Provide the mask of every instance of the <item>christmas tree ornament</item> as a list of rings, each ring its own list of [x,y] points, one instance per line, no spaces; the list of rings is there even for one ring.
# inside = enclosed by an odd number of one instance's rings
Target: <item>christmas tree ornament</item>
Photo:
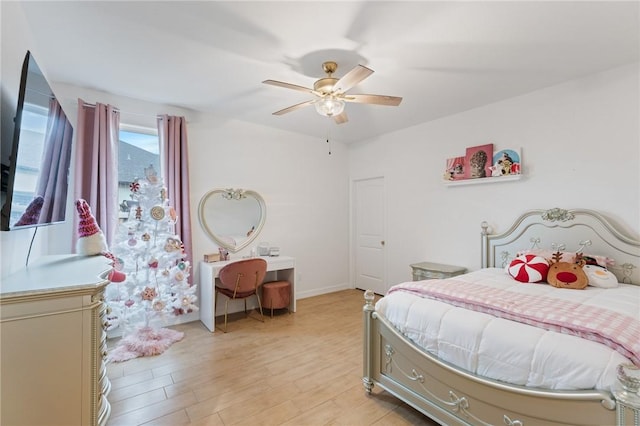
[[[126,275],[121,272],[123,265],[121,259],[118,259],[113,253],[109,252],[104,252],[103,255],[112,261],[111,263],[112,269],[108,274],[107,278],[111,282],[117,283],[122,282],[126,279]],[[120,287],[118,287],[117,292],[117,297],[120,298]]]
[[[160,300],[156,301],[152,304],[152,306],[153,310],[158,312],[164,310],[166,306],[164,302]]]
[[[142,299],[145,300],[153,300],[157,295],[155,288],[151,287],[145,287],[142,293]]]
[[[157,173],[153,167],[153,165],[148,166],[150,167],[144,169],[146,179],[152,184],[157,184],[158,182],[158,178]]]
[[[121,258],[117,258],[116,256],[114,263],[113,264],[113,268],[119,271],[122,271],[124,267],[124,262]]]
[[[126,279],[126,275],[120,271],[116,270],[117,269],[113,269],[109,272],[108,277],[109,281],[117,283],[122,282]]]
[[[161,206],[155,206],[153,207],[152,207],[150,212],[151,216],[154,220],[158,221],[162,220],[165,216],[165,212],[163,207]]]
[[[169,253],[180,250],[181,243],[182,242],[177,239],[173,238],[166,238],[166,243],[164,247],[164,250]]]
[[[135,211],[135,217],[137,220],[141,220],[142,218],[142,208],[139,206],[138,206]]]
[[[79,255],[97,255],[108,251],[106,239],[102,231],[97,224],[95,219],[87,202],[83,198],[76,200],[76,208],[79,216],[78,231],[78,239],[76,243],[76,250]]]

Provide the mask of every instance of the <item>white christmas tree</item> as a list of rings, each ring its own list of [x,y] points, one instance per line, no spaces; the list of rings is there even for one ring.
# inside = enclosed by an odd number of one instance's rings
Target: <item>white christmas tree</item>
[[[165,187],[152,166],[145,168],[145,177],[137,179],[130,184],[131,202],[125,203],[129,207],[129,218],[120,224],[110,250],[115,258],[114,266],[121,274],[108,285],[106,291],[106,301],[109,308],[107,331],[120,327],[123,336],[134,329],[149,328],[157,328],[159,324],[166,325],[169,316],[181,315],[198,310],[196,292],[197,286],[189,283],[191,265],[186,259],[186,255],[180,236],[175,234],[176,212],[169,204]]]

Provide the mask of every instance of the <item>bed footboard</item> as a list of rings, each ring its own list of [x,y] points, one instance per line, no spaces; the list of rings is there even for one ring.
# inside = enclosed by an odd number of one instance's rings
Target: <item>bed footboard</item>
[[[364,321],[363,380],[366,392],[371,393],[375,384],[379,386],[434,420],[444,425],[510,425],[515,426],[538,425],[637,425],[637,415],[617,416],[615,401],[610,393],[599,391],[551,391],[531,389],[486,379],[466,372],[441,361],[410,342],[380,315],[375,311],[373,291],[366,291],[363,311]]]

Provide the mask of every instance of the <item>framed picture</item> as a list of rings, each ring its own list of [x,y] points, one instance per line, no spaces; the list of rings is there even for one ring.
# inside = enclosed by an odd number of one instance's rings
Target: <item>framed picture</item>
[[[445,180],[459,180],[464,179],[464,169],[465,157],[462,156],[450,158],[446,160],[445,172],[444,176]]]
[[[516,175],[521,173],[521,158],[519,150],[507,149],[498,151],[494,154],[491,169],[491,176],[501,176]]]
[[[491,176],[491,171],[493,156],[493,144],[486,144],[467,148],[466,151],[464,166],[464,173],[465,179],[469,179],[482,178]]]

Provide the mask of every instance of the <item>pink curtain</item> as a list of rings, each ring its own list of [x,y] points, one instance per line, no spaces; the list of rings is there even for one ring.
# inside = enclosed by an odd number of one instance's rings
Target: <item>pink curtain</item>
[[[38,223],[58,222],[65,219],[68,182],[68,172],[70,164],[73,129],[59,103],[55,98],[50,101],[41,168],[41,172],[37,184],[35,194],[43,197],[43,202]]]
[[[169,199],[169,204],[173,206],[178,216],[176,227],[176,234],[180,236],[188,259],[192,264],[192,245],[190,211],[190,195],[186,119],[181,117],[162,115],[158,117],[158,131],[160,142],[162,169],[162,176],[167,187],[167,195]]]
[[[87,201],[98,224],[105,236],[108,244],[112,243],[118,222],[118,153],[120,114],[118,110],[112,106],[98,103],[91,105],[78,98],[77,148],[76,157],[75,189],[74,200],[80,198]],[[74,241],[77,240],[77,230],[78,214],[74,211],[75,224],[74,229]]]

